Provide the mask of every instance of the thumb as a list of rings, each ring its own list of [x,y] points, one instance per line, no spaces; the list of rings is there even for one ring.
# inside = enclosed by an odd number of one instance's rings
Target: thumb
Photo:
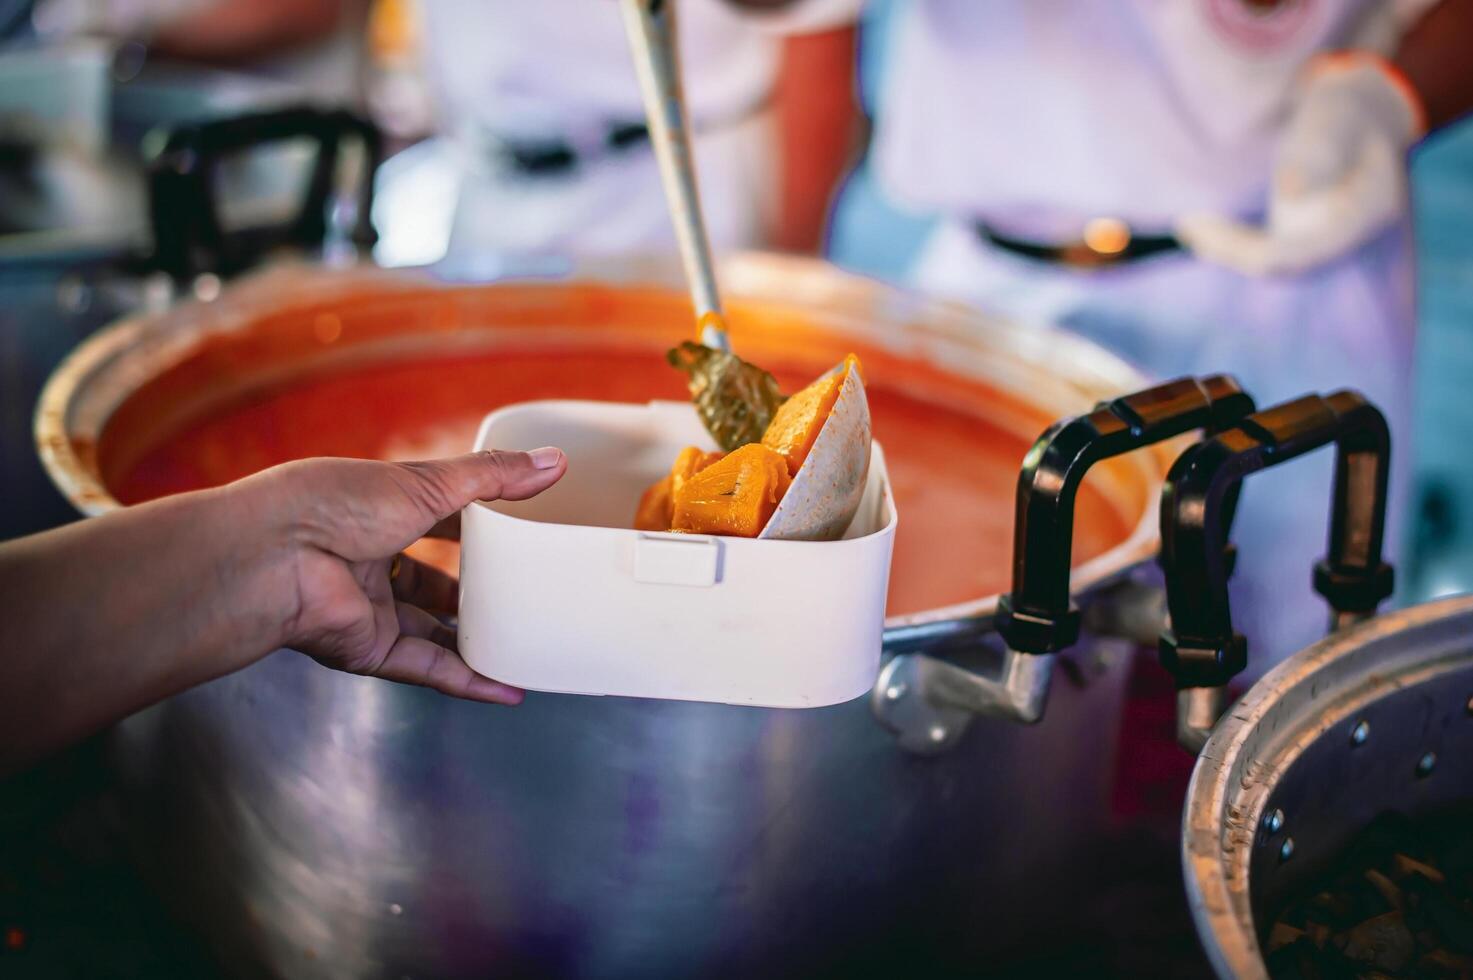
[[[507,451],[484,451],[432,461],[402,464],[413,476],[420,492],[416,494],[432,523],[445,519],[475,500],[520,500],[535,496],[559,480],[567,469],[567,456],[555,447],[543,447],[529,452]]]

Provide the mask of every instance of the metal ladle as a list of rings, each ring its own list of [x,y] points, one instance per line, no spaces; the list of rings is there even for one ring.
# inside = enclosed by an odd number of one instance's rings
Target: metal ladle
[[[759,440],[784,398],[771,374],[731,354],[697,187],[680,76],[674,5],[670,0],[623,0],[622,7],[647,117],[651,142],[655,153],[699,327],[701,343],[686,343],[670,352],[671,363],[689,374],[692,399],[705,425],[722,448],[728,451]]]
[[[722,448],[729,451],[760,439],[784,398],[771,374],[731,353],[698,192],[679,68],[674,0],[622,0],[621,4],[652,141],[700,331],[701,344],[687,342],[669,353],[672,364],[690,374],[691,397],[706,427]],[[762,537],[826,540],[842,536],[857,510],[867,474],[870,451],[870,420],[861,377],[851,370],[847,376],[837,404]]]

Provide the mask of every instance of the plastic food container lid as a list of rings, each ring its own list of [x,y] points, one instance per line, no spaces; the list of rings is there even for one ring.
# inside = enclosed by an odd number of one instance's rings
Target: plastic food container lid
[[[683,446],[715,448],[689,403],[655,402],[644,405],[583,401],[543,401],[510,406],[488,415],[479,430],[476,449],[560,446],[569,458],[568,471],[558,484],[531,500],[474,503],[463,511],[459,633],[460,654],[478,673],[531,690],[591,695],[616,695],[778,707],[816,707],[848,701],[870,690],[878,670],[896,515],[881,447],[875,442],[861,507],[843,539],[829,542],[787,541],[638,531],[629,528],[641,492],[665,474]]]

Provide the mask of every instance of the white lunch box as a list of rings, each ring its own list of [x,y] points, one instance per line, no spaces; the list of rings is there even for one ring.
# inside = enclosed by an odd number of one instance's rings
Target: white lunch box
[[[476,502],[463,511],[459,621],[459,651],[470,666],[486,676],[530,690],[718,702],[773,707],[815,707],[847,701],[869,691],[877,674],[896,515],[881,447],[875,442],[862,502],[844,538],[827,543],[636,531],[630,528],[642,491],[666,474],[683,446],[715,447],[689,403],[655,402],[644,405],[583,401],[542,401],[511,406],[490,414],[481,425],[475,448],[523,449],[557,445],[569,456],[568,472],[555,486],[529,501]]]

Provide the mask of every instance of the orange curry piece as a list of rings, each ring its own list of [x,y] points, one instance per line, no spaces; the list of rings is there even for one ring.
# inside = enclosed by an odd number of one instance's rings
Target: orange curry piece
[[[859,371],[859,359],[851,353],[846,359],[843,369],[821,377],[787,400],[779,409],[763,435],[762,443],[785,456],[790,474],[795,477],[806,459],[835,404],[850,370]]]
[[[637,507],[634,528],[647,531],[669,530],[757,537],[806,459],[836,403],[849,371],[860,371],[859,359],[851,353],[840,370],[824,375],[787,400],[774,417],[759,443],[751,443],[726,456],[688,446],[680,452],[670,472],[645,491]],[[775,464],[782,463],[780,480]]]
[[[760,443],[748,443],[686,479],[673,494],[672,530],[696,533],[757,537],[774,512],[791,482],[786,459],[778,452]]]
[[[675,496],[680,493],[688,479],[724,457],[722,451],[708,452],[692,446],[682,450],[668,474],[645,491],[639,503],[634,524],[635,529],[649,531],[666,531],[672,528]]]

